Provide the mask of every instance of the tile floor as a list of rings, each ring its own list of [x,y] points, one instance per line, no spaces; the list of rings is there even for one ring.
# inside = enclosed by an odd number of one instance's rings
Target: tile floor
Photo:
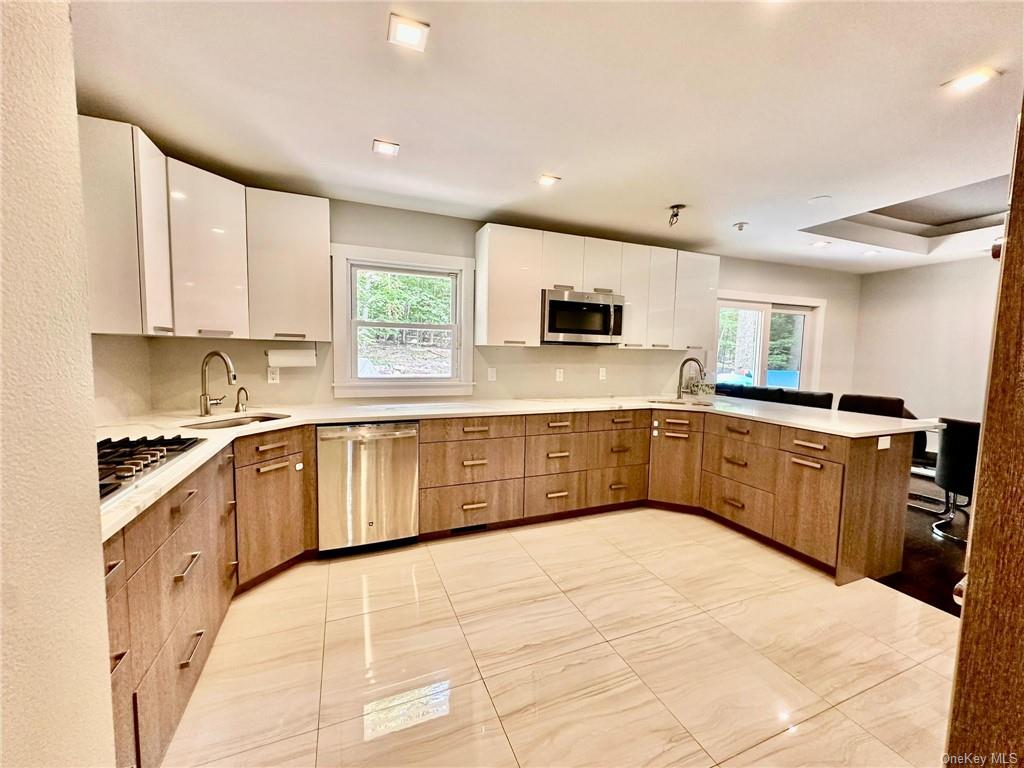
[[[704,517],[641,508],[633,510],[459,537],[361,556],[313,562],[297,566],[234,600],[166,758],[165,766],[583,766],[864,766],[938,766],[941,760],[959,619],[868,579],[837,589],[827,576]]]

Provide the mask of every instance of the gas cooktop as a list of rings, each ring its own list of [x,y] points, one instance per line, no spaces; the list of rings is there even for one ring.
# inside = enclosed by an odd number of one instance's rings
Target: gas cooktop
[[[128,485],[143,474],[183,453],[201,442],[202,438],[176,436],[172,437],[159,436],[154,438],[145,437],[136,439],[124,438],[119,440],[105,439],[97,443],[98,472],[100,497],[105,498]]]

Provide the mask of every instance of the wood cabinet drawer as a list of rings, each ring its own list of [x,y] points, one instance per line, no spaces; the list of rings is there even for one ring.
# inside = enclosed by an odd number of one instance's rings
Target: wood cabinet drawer
[[[133,704],[133,694],[134,688],[131,669],[131,658],[126,656],[111,672],[112,711],[114,728],[115,764],[117,768],[128,768],[136,765],[135,714]]]
[[[650,457],[649,499],[669,503],[696,506],[700,504],[700,492],[703,433],[664,427],[652,430]]]
[[[477,483],[421,490],[419,494],[419,520],[421,533],[440,531],[480,524],[523,518],[523,479],[514,479],[493,482]]]
[[[772,494],[705,471],[701,483],[702,507],[741,526],[766,536],[772,536],[774,511],[774,498]]]
[[[303,451],[303,426],[237,438],[234,442],[234,466],[237,468]]]
[[[525,476],[543,475],[584,470],[587,466],[587,444],[589,436],[585,433],[566,433],[568,434],[533,435],[526,437],[525,462]]]
[[[651,410],[620,410],[618,411],[610,411],[592,412],[588,414],[588,431],[599,431],[621,429],[645,429],[651,426]]]
[[[777,462],[780,452],[757,444],[725,438],[713,433],[705,433],[702,466],[705,470],[769,492],[775,491]]]
[[[103,551],[106,595],[108,599],[124,587],[127,580],[127,568],[125,560],[125,551],[123,531],[119,531],[103,544]]]
[[[245,583],[304,552],[304,485],[303,476],[305,469],[302,452],[238,468],[235,473],[238,561],[238,582]]]
[[[123,589],[107,600],[108,636],[111,672],[119,666],[131,666],[132,661],[130,657],[131,643],[129,619],[129,607],[127,589]]]
[[[704,432],[704,424],[705,414],[678,410],[654,410],[652,414],[652,426],[676,431],[691,432]]]
[[[782,450],[846,464],[849,449],[849,438],[790,427],[780,427],[780,446]]]
[[[704,431],[732,439],[778,449],[780,441],[780,426],[763,423],[741,418],[725,416],[718,414],[707,414],[705,418]]]
[[[586,472],[579,471],[566,473],[529,477],[525,479],[524,498],[524,517],[532,517],[579,509],[587,506],[586,491]]]
[[[450,419],[425,419],[420,422],[419,437],[421,443],[484,439],[521,436],[525,434],[525,416],[503,416],[501,417],[481,417]]]
[[[828,565],[836,565],[844,469],[843,465],[797,454],[781,452],[780,457],[772,537],[780,543]]]
[[[593,469],[588,471],[586,480],[587,498],[587,506],[591,507],[647,499],[648,465],[640,465],[605,469]]]
[[[650,441],[650,434],[648,429],[632,429],[628,430],[607,431],[588,434],[588,469],[594,469],[643,464],[649,463]]]
[[[588,428],[588,413],[571,413],[537,414],[525,416],[525,425],[526,435],[538,435],[569,432],[585,432]]]
[[[493,481],[523,476],[524,468],[525,438],[520,437],[426,444],[420,446],[419,457],[419,483],[421,488]]]

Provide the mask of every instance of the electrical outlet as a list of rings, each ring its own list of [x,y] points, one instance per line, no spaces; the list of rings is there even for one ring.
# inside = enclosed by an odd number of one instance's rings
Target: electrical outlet
[[[555,382],[562,382],[564,379],[564,370],[561,368],[555,368]]]
[[[607,371],[606,367],[599,367],[599,377],[598,375],[599,380],[603,381],[607,379]]]
[[[267,366],[267,384],[276,384],[280,383],[280,367]]]
[[[497,376],[496,375],[496,367],[488,367],[487,372],[487,379],[490,383],[496,381]]]

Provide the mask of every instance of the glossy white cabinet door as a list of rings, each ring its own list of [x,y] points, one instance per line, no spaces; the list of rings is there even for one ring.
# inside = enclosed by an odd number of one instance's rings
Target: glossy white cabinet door
[[[622,260],[622,242],[592,238],[585,238],[584,253],[583,290],[588,291],[609,291],[616,294],[621,294]]]
[[[132,128],[129,124],[89,117],[78,117],[87,250],[91,332],[106,334],[142,334],[142,312]]]
[[[249,296],[250,338],[260,339],[331,341],[331,281],[329,200],[321,198],[246,187],[246,208]]]
[[[719,273],[719,256],[677,251],[675,312],[672,348],[681,350],[696,347],[706,349],[710,361],[716,347],[717,294]]]
[[[655,349],[670,349],[672,345],[674,326],[677,252],[673,249],[652,246],[651,251],[646,346]],[[623,279],[626,280],[626,269],[624,268]]]
[[[536,347],[540,345],[542,238],[542,231],[491,224],[487,224],[477,232],[476,243],[475,343],[479,345]]]
[[[584,237],[544,231],[542,235],[542,262],[541,287],[547,289],[557,286],[566,286],[578,291],[583,290]]]
[[[170,213],[170,231],[173,283],[173,297],[176,335],[189,336],[249,338],[249,329],[245,194],[245,186],[173,159],[167,160]]]
[[[642,349],[647,343],[651,261],[651,247],[627,243],[623,243],[621,260],[622,266],[621,293],[624,297],[624,311],[621,348]]]
[[[135,198],[138,223],[139,260],[141,279],[143,333],[147,335],[170,335],[174,331],[169,234],[166,155],[138,128],[133,126],[135,177]]]

